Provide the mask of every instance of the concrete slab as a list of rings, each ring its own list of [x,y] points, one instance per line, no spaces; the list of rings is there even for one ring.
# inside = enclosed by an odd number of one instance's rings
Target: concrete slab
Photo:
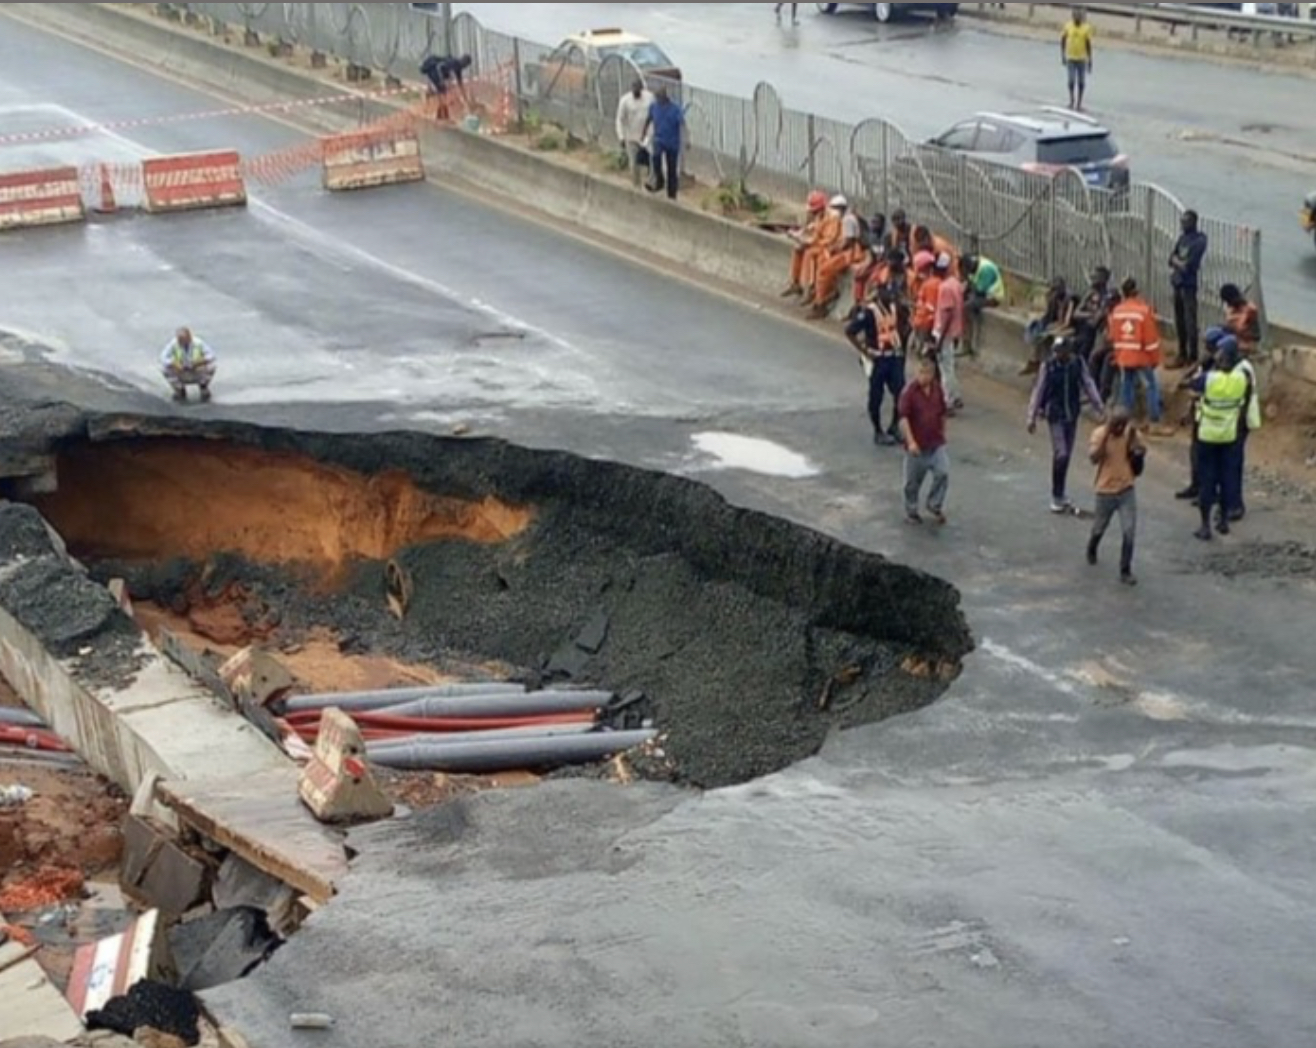
[[[163,783],[158,787],[160,801],[175,811],[181,821],[236,854],[256,868],[292,886],[321,904],[329,901],[349,868],[341,837],[320,826],[298,798],[298,772],[290,763],[288,768],[257,775],[207,782]]]

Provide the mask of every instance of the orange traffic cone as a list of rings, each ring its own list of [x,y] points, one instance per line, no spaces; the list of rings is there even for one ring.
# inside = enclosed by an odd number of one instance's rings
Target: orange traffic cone
[[[99,198],[99,204],[94,209],[97,213],[110,214],[117,212],[118,207],[109,165],[101,163],[98,167],[100,187]]]

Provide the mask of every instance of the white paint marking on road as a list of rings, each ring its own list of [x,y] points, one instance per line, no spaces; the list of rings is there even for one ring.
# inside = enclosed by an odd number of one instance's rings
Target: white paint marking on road
[[[1044,682],[1066,695],[1077,698],[1081,696],[1078,688],[1059,674],[1051,671],[1022,655],[991,640],[984,640],[981,646],[982,652],[1012,667]]]
[[[821,470],[803,456],[783,446],[767,440],[724,433],[709,432],[695,435],[691,440],[702,456],[713,460],[714,464],[705,468],[720,470],[740,470],[789,479],[804,479],[820,475]]]

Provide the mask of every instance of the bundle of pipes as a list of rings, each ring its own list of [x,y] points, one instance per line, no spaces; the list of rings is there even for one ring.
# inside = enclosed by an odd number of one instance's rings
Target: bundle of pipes
[[[590,732],[582,734],[544,734],[494,739],[480,738],[481,733],[444,739],[429,738],[421,740],[376,744],[368,750],[371,762],[396,771],[420,771],[456,774],[486,774],[525,769],[536,769],[597,762],[616,756],[651,742],[658,734],[652,730],[627,732]]]

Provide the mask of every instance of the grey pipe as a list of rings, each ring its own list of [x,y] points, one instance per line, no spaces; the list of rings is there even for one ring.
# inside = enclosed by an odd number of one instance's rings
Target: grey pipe
[[[420,743],[436,747],[458,745],[475,742],[486,742],[532,738],[542,738],[585,735],[598,732],[594,725],[584,724],[580,725],[536,726],[508,729],[453,733],[445,735],[431,734],[419,734],[391,739],[367,742],[367,752],[373,758],[377,754],[398,750]]]
[[[46,729],[47,727],[43,719],[36,714],[26,709],[4,707],[0,709],[0,725],[14,726],[28,728]]]
[[[423,742],[389,751],[371,758],[377,764],[397,771],[424,771],[471,774],[482,774],[595,762],[640,746],[652,740],[658,734],[653,731],[598,733],[579,736],[536,738],[495,742],[433,745]]]
[[[456,698],[525,693],[525,687],[512,683],[482,683],[472,684],[434,685],[421,687],[373,692],[297,696],[287,700],[283,707],[288,713],[318,711],[333,707],[349,712],[381,709],[428,698]]]
[[[374,711],[381,715],[430,719],[439,718],[544,716],[594,710],[607,706],[614,697],[612,693],[599,691],[555,692],[546,691],[528,693],[457,698],[427,698]]]

